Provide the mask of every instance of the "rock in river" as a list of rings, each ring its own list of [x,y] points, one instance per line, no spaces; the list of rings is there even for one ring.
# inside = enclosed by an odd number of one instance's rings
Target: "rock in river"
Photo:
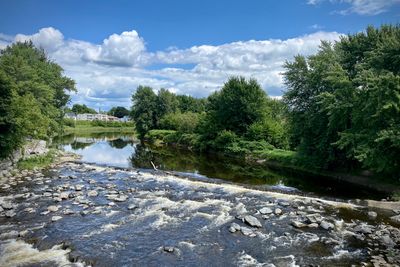
[[[271,214],[273,212],[272,209],[271,209],[267,207],[264,207],[260,209],[259,212],[264,215],[267,214]]]
[[[282,214],[282,210],[280,208],[276,208],[274,212],[276,215],[281,215]]]
[[[321,228],[326,229],[324,230],[329,230],[334,228],[334,225],[331,223],[324,220],[324,222],[323,220],[320,224]]]
[[[262,225],[258,219],[253,216],[249,215],[248,215],[244,217],[244,221],[249,224],[249,225],[253,227],[257,227],[261,228],[262,226]]]
[[[368,217],[371,219],[375,219],[377,217],[377,213],[373,211],[369,211],[371,212],[368,212]]]
[[[307,226],[307,225],[299,221],[292,221],[291,224],[293,226],[296,228],[302,228]]]
[[[54,212],[58,211],[59,208],[56,206],[52,205],[50,206],[46,209],[50,212]]]
[[[63,218],[60,216],[53,216],[51,220],[54,222],[59,220]]]
[[[241,227],[241,231],[243,235],[251,237],[255,237],[256,235],[252,229],[245,227]]]
[[[395,222],[400,224],[400,215],[398,215],[390,217],[391,220]]]
[[[98,196],[98,192],[96,190],[92,190],[88,192],[88,196],[90,197],[94,197]]]
[[[236,223],[232,223],[230,227],[229,226],[229,230],[232,234],[233,233],[237,231],[240,231],[241,229],[240,225],[239,225]]]

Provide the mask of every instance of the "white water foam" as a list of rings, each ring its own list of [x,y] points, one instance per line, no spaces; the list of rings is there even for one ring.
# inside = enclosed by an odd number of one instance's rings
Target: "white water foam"
[[[61,249],[61,245],[57,245],[49,249],[40,251],[29,244],[21,240],[11,240],[4,243],[0,244],[0,266],[4,267],[8,267],[19,266],[28,264],[30,265],[48,263],[50,262],[55,264],[57,266],[85,266],[81,263],[71,263],[68,259],[69,249],[65,250]]]

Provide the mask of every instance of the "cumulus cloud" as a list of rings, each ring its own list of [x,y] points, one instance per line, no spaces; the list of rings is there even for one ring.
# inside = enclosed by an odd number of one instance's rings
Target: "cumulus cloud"
[[[126,31],[119,35],[117,34],[113,34],[108,38],[104,40],[102,45],[95,46],[87,50],[84,58],[87,60],[96,62],[102,64],[133,66],[141,65],[146,61],[145,44],[142,38],[138,34],[135,30],[133,30],[128,32]]]
[[[356,13],[360,15],[377,15],[386,12],[393,6],[400,4],[400,0],[329,0],[330,3],[335,4],[346,4],[351,6],[345,9],[339,10],[336,12],[343,15],[351,14],[352,13]],[[311,5],[316,5],[327,0],[308,0],[307,3]]]
[[[108,37],[100,44],[95,44],[79,40],[66,40],[60,31],[50,27],[42,29],[32,35],[25,35],[19,34],[14,37],[0,35],[0,45],[18,41],[32,40],[35,45],[42,47],[47,51],[49,57],[61,65],[65,69],[65,74],[77,81],[78,93],[72,97],[74,103],[85,103],[92,107],[104,110],[116,105],[130,106],[130,96],[139,85],[152,86],[155,90],[166,88],[176,93],[204,97],[219,89],[230,76],[239,75],[257,79],[270,96],[280,97],[282,93],[282,65],[287,60],[291,60],[295,54],[309,55],[316,52],[321,40],[335,41],[339,39],[340,34],[335,32],[319,32],[284,40],[279,39],[238,41],[217,46],[207,45],[194,46],[187,49],[172,48],[162,51],[148,52],[145,43],[136,31],[129,31],[118,34],[113,34]]]
[[[47,27],[49,28],[43,28],[39,30],[39,32],[32,35],[17,34],[15,37],[15,41],[22,42],[29,40],[30,40],[38,47],[40,47],[44,49],[48,52],[52,52],[56,50],[62,45],[64,41],[64,37],[62,33],[58,30],[51,27]]]

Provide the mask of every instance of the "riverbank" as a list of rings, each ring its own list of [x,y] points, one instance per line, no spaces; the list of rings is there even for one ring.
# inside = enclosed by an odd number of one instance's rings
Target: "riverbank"
[[[340,171],[328,171],[312,167],[307,164],[307,159],[299,157],[295,151],[291,151],[272,148],[264,148],[260,145],[256,144],[244,144],[244,147],[238,148],[230,152],[224,151],[212,152],[202,152],[205,153],[221,153],[226,156],[243,159],[251,164],[256,164],[267,167],[275,171],[289,173],[305,177],[313,177],[323,179],[329,179],[333,181],[341,181],[362,187],[371,189],[391,195],[391,199],[398,200],[400,193],[400,184],[380,176],[368,174],[364,175],[362,171],[351,173],[347,173]],[[160,146],[166,145],[169,146],[177,146],[181,148],[202,153],[198,149],[194,135],[180,134],[178,132],[169,130],[152,130],[147,133],[144,139],[148,142]]]
[[[366,266],[378,266],[382,264],[400,264],[400,233],[396,219],[399,215],[392,211],[368,208],[361,203],[352,203],[250,189],[237,184],[215,183],[183,178],[162,172],[145,172],[78,163],[73,155],[63,155],[48,168],[20,172],[3,180],[0,186],[0,229],[0,266],[30,265],[61,265],[69,262],[72,266],[149,265],[179,266],[196,265],[273,265],[278,266],[319,264],[332,266],[358,264],[364,262]]]
[[[135,134],[135,131],[133,127],[109,127],[89,126],[84,126],[80,127],[65,127],[64,130],[64,134],[76,134],[95,133],[114,133]]]

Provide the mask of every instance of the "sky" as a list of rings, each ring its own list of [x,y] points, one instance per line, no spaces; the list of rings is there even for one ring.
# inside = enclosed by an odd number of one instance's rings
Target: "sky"
[[[204,97],[221,88],[229,77],[239,75],[257,80],[270,97],[280,98],[285,90],[282,75],[284,62],[292,59],[296,54],[309,55],[315,53],[321,40],[336,41],[344,34],[350,34],[362,31],[369,25],[378,26],[387,23],[400,24],[400,0],[250,0],[246,1],[228,0],[205,0],[199,1],[177,0],[151,0],[143,1],[115,0],[111,1],[95,0],[68,0],[63,1],[43,0],[0,0],[0,49],[15,42],[30,40],[37,46],[45,49],[49,58],[63,67],[65,75],[76,81],[78,92],[72,95],[71,104],[85,104],[96,109],[107,110],[113,106],[131,107],[131,96],[139,85],[151,86],[155,91],[164,88],[176,93]]]

